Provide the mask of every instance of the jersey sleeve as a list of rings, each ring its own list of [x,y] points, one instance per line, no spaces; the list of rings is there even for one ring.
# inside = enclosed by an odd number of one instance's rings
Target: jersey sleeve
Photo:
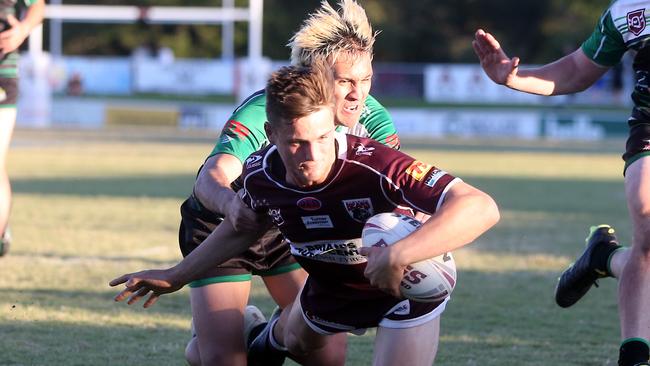
[[[361,116],[359,123],[365,126],[366,130],[368,131],[369,137],[390,147],[396,149],[400,149],[400,143],[394,123],[389,113],[383,105],[378,102],[375,98],[370,95],[366,98],[365,109]]]
[[[387,166],[385,174],[387,178],[386,184],[388,197],[395,203],[401,206],[409,207],[415,210],[431,214],[437,211],[442,204],[446,194],[453,185],[462,180],[437,167],[415,159],[405,154],[395,152],[395,156],[391,158],[391,163]]]
[[[214,148],[208,157],[223,153],[229,154],[235,156],[243,163],[249,155],[265,146],[268,141],[264,128],[264,123],[266,122],[265,99],[265,94],[258,94],[251,97],[235,110],[223,128]]]
[[[591,60],[602,66],[611,67],[617,64],[621,59],[623,55],[627,50],[627,47],[623,38],[612,17],[611,9],[608,9],[601,17],[590,37],[582,44],[581,49]],[[627,26],[627,21],[622,19],[623,23]]]

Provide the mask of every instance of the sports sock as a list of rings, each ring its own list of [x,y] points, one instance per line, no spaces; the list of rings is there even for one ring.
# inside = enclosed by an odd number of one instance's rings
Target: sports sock
[[[648,340],[641,338],[630,338],[623,341],[620,347],[619,359],[618,366],[633,366],[649,360],[650,356],[650,349]]]
[[[281,351],[286,352],[287,348],[279,343],[276,339],[274,335],[273,328],[274,330],[275,325],[279,319],[280,318],[275,318],[272,322],[270,326],[268,341],[270,346],[274,349],[278,351]]]

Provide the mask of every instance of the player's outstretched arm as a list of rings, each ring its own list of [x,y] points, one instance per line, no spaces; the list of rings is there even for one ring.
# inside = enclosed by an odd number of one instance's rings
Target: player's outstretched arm
[[[481,66],[485,72],[495,83],[508,86],[517,75],[519,61],[518,57],[509,58],[503,50],[497,40],[490,34],[479,28],[475,33],[475,37],[472,43],[473,48],[480,61]]]
[[[162,270],[158,269],[141,271],[122,275],[109,282],[109,286],[117,286],[123,283],[126,287],[115,296],[115,301],[122,301],[127,300],[127,304],[132,304],[149,295],[143,306],[148,307],[154,304],[161,295],[179,290],[186,284],[200,277],[207,270],[243,252],[268,230],[268,224],[261,219],[257,229],[243,232],[236,231],[228,216],[224,221],[206,238],[204,242],[174,267]]]
[[[475,38],[473,42],[473,47],[486,74],[496,83],[504,85],[512,89],[529,93],[548,96],[555,95],[569,94],[582,91],[595,83],[608,69],[597,64],[587,57],[580,47],[570,54],[548,64],[536,68],[520,69],[519,58],[508,58],[497,40],[490,34],[480,29],[475,34]]]

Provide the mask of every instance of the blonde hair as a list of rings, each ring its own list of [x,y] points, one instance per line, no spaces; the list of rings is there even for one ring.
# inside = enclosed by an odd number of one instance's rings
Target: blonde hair
[[[340,0],[338,13],[326,0],[323,0],[320,8],[309,16],[305,21],[302,26],[291,39],[288,45],[291,49],[291,64],[298,66],[308,66],[317,60],[334,62],[340,53],[346,53],[350,55],[356,55],[363,53],[373,54],[373,46],[378,32],[374,32],[363,8],[355,0]]]
[[[288,66],[280,69],[272,74],[265,88],[266,98],[266,111],[268,122],[273,126],[279,126],[293,123],[293,119],[304,117],[327,107],[333,108],[334,104],[333,78],[331,68],[326,66],[321,62],[317,62],[308,67],[296,66]]]

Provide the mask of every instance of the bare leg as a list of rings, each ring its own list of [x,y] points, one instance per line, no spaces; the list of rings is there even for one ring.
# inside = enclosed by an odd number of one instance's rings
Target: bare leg
[[[270,294],[276,303],[280,308],[284,309],[291,305],[291,304],[299,293],[307,277],[307,273],[302,269],[298,269],[293,271],[277,275],[261,277],[263,280]]]
[[[638,337],[646,340],[650,339],[650,312],[646,311],[650,308],[650,157],[643,157],[627,168],[625,182],[628,207],[633,227],[633,236],[632,247],[620,274],[619,285],[619,307],[622,338],[626,339]]]
[[[214,365],[245,366],[247,358],[243,336],[244,323],[243,312],[248,300],[250,289],[250,280],[241,282],[224,282],[191,289],[191,302],[193,319],[196,335],[190,342],[186,349],[186,359],[192,366],[201,365]]]
[[[397,329],[382,327],[378,328],[375,340],[374,355],[373,366],[409,365],[410,366],[428,366],[432,365],[436,355],[438,347],[440,327],[440,316],[424,324],[415,327],[402,329]]]
[[[11,191],[10,182],[8,177],[6,164],[9,147],[16,119],[16,108],[0,108],[0,237],[4,232],[8,222],[11,203]]]
[[[341,366],[345,364],[346,346],[346,334],[342,333],[331,335],[323,335],[316,332],[310,328],[303,317],[299,304],[299,298],[296,298],[294,304],[289,308],[284,311],[289,313],[287,318],[280,318],[274,329],[274,335],[279,342],[287,347],[293,359],[305,366]]]

